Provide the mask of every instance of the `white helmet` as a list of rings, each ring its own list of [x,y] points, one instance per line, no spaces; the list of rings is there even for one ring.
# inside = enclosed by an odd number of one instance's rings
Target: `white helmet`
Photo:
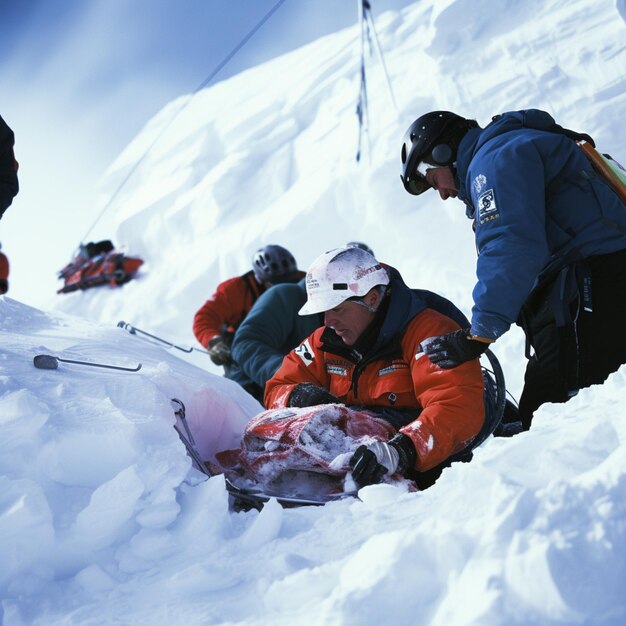
[[[364,296],[374,287],[378,285],[389,285],[389,274],[371,253],[356,247],[345,247],[335,249],[325,253],[317,258],[308,269],[306,277],[307,303],[298,311],[301,316],[328,311],[350,298]]]

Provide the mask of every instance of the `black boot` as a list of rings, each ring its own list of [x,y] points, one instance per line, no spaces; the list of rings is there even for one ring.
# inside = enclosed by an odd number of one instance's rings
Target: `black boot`
[[[493,437],[511,437],[518,434],[524,430],[518,409],[511,401],[507,400],[506,401],[503,417],[500,423],[493,432]]]

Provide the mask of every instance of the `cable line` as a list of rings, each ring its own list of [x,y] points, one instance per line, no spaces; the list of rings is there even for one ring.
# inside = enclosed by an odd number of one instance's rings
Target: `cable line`
[[[169,128],[175,120],[190,103],[196,94],[210,83],[213,79],[256,33],[280,7],[287,0],[278,0],[274,5],[261,19],[238,43],[192,93],[188,100],[178,109],[167,124],[158,134],[142,155],[136,162],[122,181],[98,215],[83,237],[81,241],[85,241],[93,229],[111,205],[120,192],[151,151],[154,146]]]
[[[398,109],[392,88],[391,83],[376,30],[369,0],[357,0],[358,10],[358,19],[360,31],[360,86],[356,109],[358,124],[358,140],[356,161],[360,163],[362,152],[362,136],[364,131],[367,139],[368,152],[371,152],[369,114],[367,90],[365,54],[366,42],[369,46],[370,56],[372,51],[372,34],[378,59],[382,66],[392,106],[398,117]]]

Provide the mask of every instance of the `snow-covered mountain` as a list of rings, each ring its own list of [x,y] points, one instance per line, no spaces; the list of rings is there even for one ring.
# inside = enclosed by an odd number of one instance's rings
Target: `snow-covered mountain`
[[[361,163],[356,164],[359,47],[357,27],[329,36],[196,94],[178,98],[151,120],[111,167],[105,178],[103,206],[156,137],[160,137],[115,201],[119,225],[114,241],[147,260],[140,277],[118,290],[105,288],[59,297],[53,313],[38,311],[6,297],[0,299],[0,540],[2,624],[381,624],[623,624],[626,620],[626,428],[622,408],[626,399],[626,372],[623,368],[602,387],[585,390],[569,403],[541,408],[531,431],[509,440],[489,439],[470,463],[450,468],[430,491],[410,495],[389,485],[368,487],[355,500],[314,508],[283,510],[273,502],[261,512],[230,513],[220,477],[205,481],[192,467],[174,431],[170,397],[183,398],[196,420],[248,420],[260,407],[198,352],[187,358],[114,328],[119,319],[182,344],[193,345],[192,317],[219,281],[247,270],[253,250],[269,242],[289,247],[303,269],[321,252],[354,239],[369,243],[379,258],[397,267],[410,285],[440,292],[470,311],[475,262],[472,234],[460,202],[441,203],[434,193],[412,199],[399,184],[399,147],[404,130],[421,112],[449,109],[484,123],[502,110],[545,108],[563,125],[589,132],[603,150],[626,159],[625,0],[511,1],[424,0],[400,13],[378,14],[376,24],[398,108],[396,115],[377,56],[368,56],[369,130]],[[524,364],[521,334],[514,328],[495,347],[513,394],[520,393]],[[31,359],[38,353],[123,365],[144,364],[137,374],[63,364],[55,371],[34,370]]]

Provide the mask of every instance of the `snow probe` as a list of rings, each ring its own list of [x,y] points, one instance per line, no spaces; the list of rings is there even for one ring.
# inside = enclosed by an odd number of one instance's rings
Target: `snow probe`
[[[126,371],[135,372],[140,370],[142,366],[140,362],[136,367],[132,368],[119,366],[82,361],[65,359],[51,355],[41,354],[35,356],[33,360],[34,366],[39,369],[57,369],[60,362],[98,367]]]
[[[132,335],[140,334],[146,336],[159,342],[187,353],[191,353],[192,351],[196,351],[208,354],[209,353],[205,350],[192,347],[185,348],[142,330],[130,324],[123,321],[119,321],[116,327],[122,328]]]

